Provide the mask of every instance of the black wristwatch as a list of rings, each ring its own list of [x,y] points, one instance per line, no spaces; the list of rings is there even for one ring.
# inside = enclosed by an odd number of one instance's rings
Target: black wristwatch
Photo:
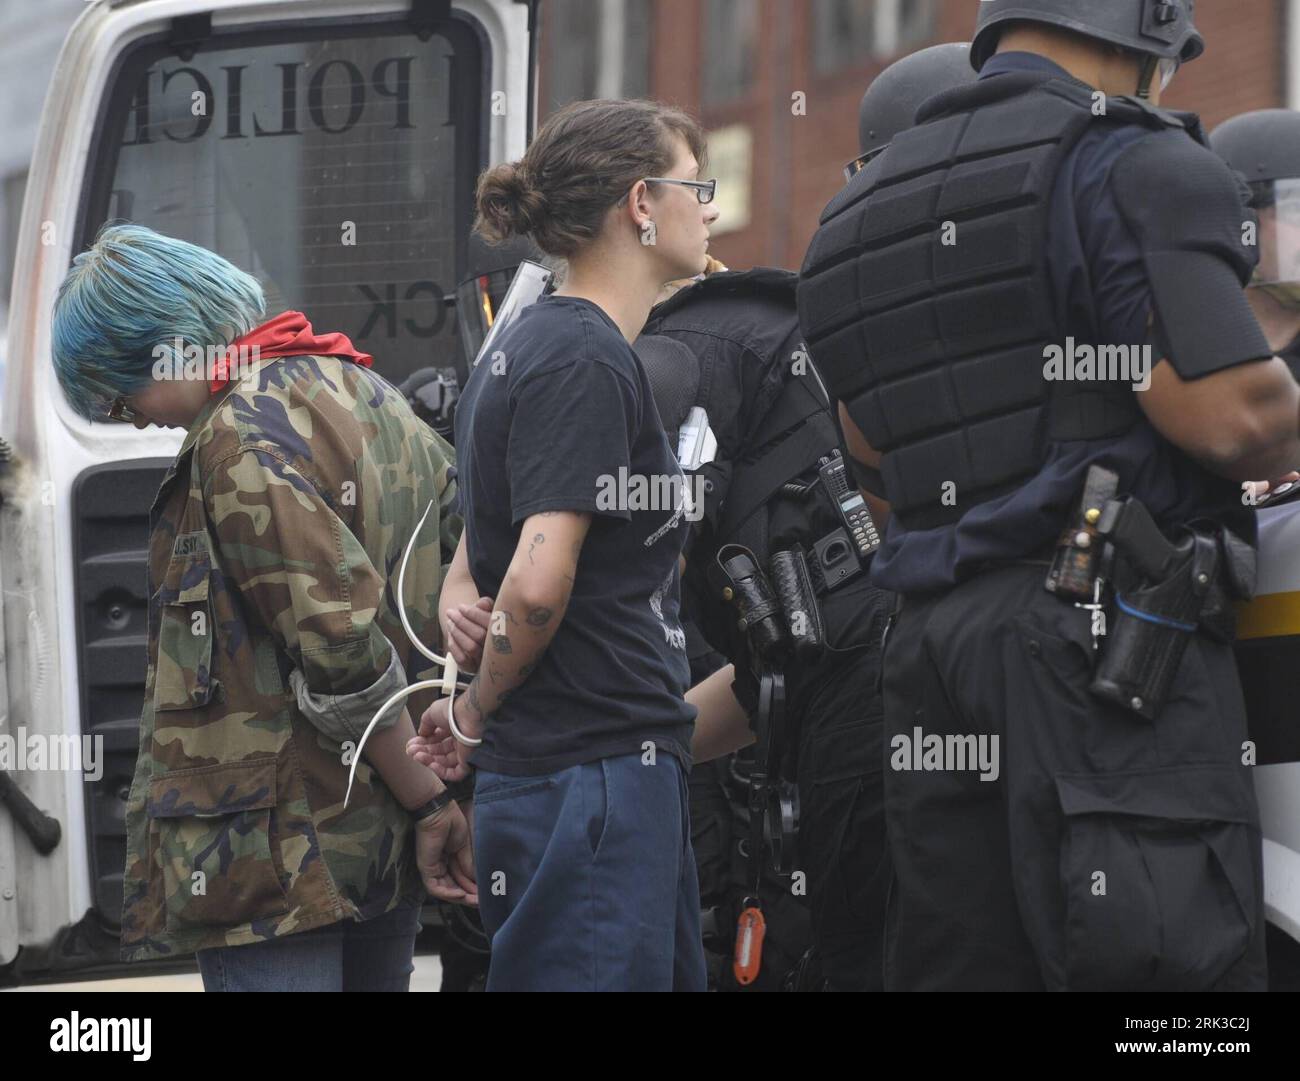
[[[417,823],[434,816],[454,801],[454,797],[449,788],[445,789],[425,803],[409,812],[412,817]]]

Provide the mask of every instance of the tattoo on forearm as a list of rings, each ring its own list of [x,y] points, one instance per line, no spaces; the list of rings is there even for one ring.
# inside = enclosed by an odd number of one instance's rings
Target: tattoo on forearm
[[[498,683],[500,678],[506,676],[505,672],[495,666],[489,666],[489,676],[491,681],[494,686]]]
[[[471,682],[466,695],[470,706],[480,718],[484,715],[480,702],[478,690],[479,684],[479,678],[477,677]]]
[[[536,628],[544,627],[553,618],[553,611],[550,607],[541,606],[531,609],[526,616],[526,621],[529,626]]]
[[[512,653],[512,645],[509,637],[503,634],[494,634],[491,638],[493,647],[498,654],[508,654]]]
[[[539,532],[535,534],[530,544],[528,555],[530,561],[530,565],[534,564],[533,551],[536,546],[545,542],[544,534]]]

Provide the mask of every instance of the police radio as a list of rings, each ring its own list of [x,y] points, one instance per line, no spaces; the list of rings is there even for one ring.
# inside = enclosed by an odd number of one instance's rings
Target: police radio
[[[838,511],[847,533],[857,548],[860,557],[865,558],[880,547],[881,541],[876,526],[865,501],[860,492],[850,485],[844,460],[837,448],[830,457],[822,458],[819,475]]]

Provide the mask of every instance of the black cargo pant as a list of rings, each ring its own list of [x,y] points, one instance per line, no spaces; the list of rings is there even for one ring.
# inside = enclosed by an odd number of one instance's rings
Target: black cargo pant
[[[1093,660],[1090,615],[1044,591],[1045,565],[1015,565],[985,573],[943,594],[914,595],[902,599],[885,644],[885,803],[894,876],[886,915],[886,989],[1265,989],[1261,837],[1252,780],[1242,758],[1247,725],[1232,649],[1194,634],[1168,700],[1154,722],[1096,699],[1087,691]],[[996,779],[984,780],[971,763],[980,739],[997,767]]]
[[[805,870],[815,958],[830,991],[881,991],[884,905],[889,881],[883,801],[882,754],[883,712],[878,686],[881,642],[847,652],[811,698],[801,724],[798,775],[799,804],[798,867]],[[893,600],[881,593],[882,605]]]

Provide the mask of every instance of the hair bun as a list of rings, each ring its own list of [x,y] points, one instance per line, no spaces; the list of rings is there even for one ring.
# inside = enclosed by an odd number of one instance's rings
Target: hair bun
[[[476,201],[479,220],[476,224],[478,231],[492,241],[500,242],[513,235],[525,235],[534,232],[539,226],[545,215],[546,200],[542,193],[534,187],[521,163],[502,163],[487,170],[480,178],[476,195]]]

